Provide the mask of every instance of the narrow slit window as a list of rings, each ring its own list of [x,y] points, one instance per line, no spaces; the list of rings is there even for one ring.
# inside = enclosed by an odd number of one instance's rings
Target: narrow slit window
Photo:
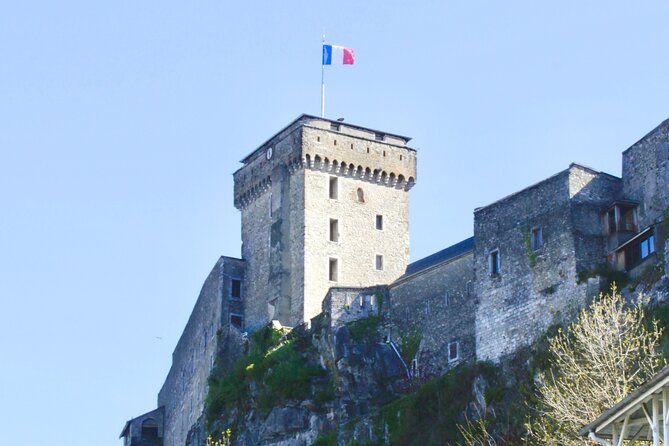
[[[542,227],[536,227],[531,229],[531,250],[534,252],[540,250],[543,245]]]
[[[459,359],[459,345],[458,341],[453,341],[448,343],[448,358],[449,362],[455,361]]]
[[[375,226],[377,230],[383,230],[383,216],[381,215],[376,215],[376,217]]]
[[[338,242],[339,240],[339,235],[338,220],[336,219],[330,219],[329,228],[329,240],[332,242]]]
[[[500,273],[500,257],[498,249],[493,251],[489,253],[489,270],[491,275],[499,275]]]
[[[384,266],[383,263],[383,256],[381,255],[376,255],[375,262],[375,266],[376,270],[382,271]]]
[[[329,280],[335,282],[338,280],[338,263],[337,259],[333,258],[329,258]]]
[[[241,281],[237,279],[232,279],[231,282],[231,297],[239,299],[240,297],[241,299]]]
[[[331,199],[335,199],[335,201],[338,197],[338,178],[336,177],[330,177],[329,184],[329,198]]]

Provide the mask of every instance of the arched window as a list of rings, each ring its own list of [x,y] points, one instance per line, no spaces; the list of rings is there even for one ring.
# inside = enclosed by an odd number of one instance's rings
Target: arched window
[[[357,191],[357,201],[360,203],[365,203],[364,192],[362,188],[358,188]]]

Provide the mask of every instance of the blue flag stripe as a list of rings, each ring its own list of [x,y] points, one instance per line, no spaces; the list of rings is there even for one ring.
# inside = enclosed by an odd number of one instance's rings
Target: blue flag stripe
[[[332,45],[323,45],[323,49],[322,62],[323,65],[330,65],[332,62]]]

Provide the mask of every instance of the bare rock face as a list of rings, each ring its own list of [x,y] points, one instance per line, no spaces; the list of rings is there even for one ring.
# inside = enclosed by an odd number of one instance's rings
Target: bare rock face
[[[292,433],[307,429],[309,426],[309,413],[306,409],[299,407],[274,407],[264,421],[259,437],[264,441],[282,437]]]
[[[327,372],[327,376],[313,381],[313,394],[309,399],[285,401],[264,413],[254,408],[241,416],[233,411],[222,416],[222,426],[233,426],[236,418],[236,445],[306,446],[312,443],[324,432],[337,432],[339,428],[352,420],[366,417],[375,408],[395,398],[406,377],[401,359],[389,344],[370,339],[355,341],[351,339],[347,327],[343,326],[333,332],[327,328],[311,336],[312,346],[304,351],[305,361],[321,365]],[[331,383],[333,391],[327,401],[316,395],[324,380]]]

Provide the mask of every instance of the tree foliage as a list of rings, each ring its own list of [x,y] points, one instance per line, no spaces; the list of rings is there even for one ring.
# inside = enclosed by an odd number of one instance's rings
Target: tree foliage
[[[540,383],[538,388],[536,414],[528,424],[529,438],[533,444],[571,446],[593,444],[577,435],[580,429],[641,384],[661,368],[665,361],[657,352],[662,333],[656,322],[644,325],[644,311],[642,297],[635,304],[628,304],[614,287],[610,295],[602,294],[588,308],[581,311],[576,321],[549,341],[549,370],[538,375]]]

